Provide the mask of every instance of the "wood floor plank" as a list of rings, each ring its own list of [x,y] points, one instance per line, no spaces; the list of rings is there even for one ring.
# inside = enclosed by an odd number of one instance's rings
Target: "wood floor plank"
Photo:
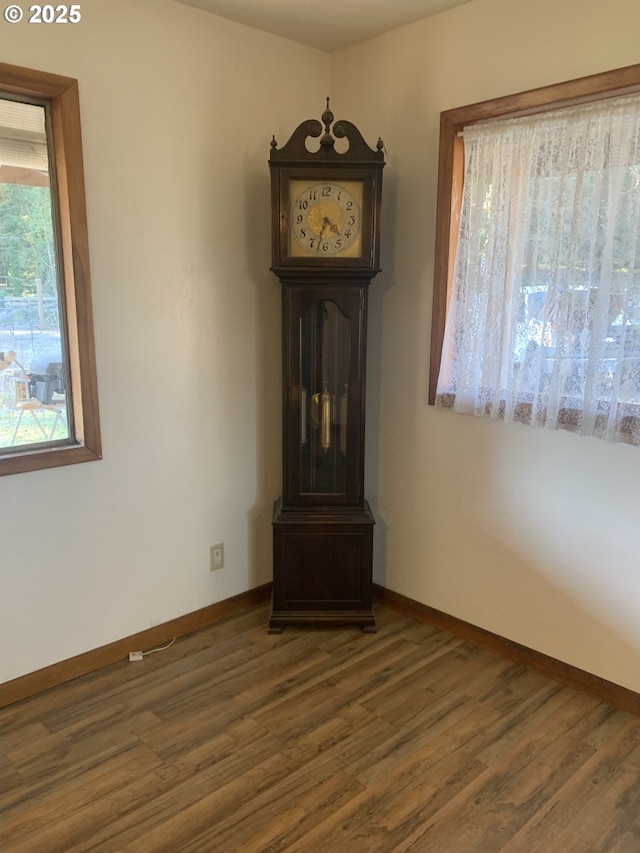
[[[0,847],[4,853],[369,853],[639,853],[640,767],[638,719],[384,606],[376,606],[377,635],[348,626],[320,629],[288,627],[281,636],[267,634],[269,607],[265,604],[179,639],[174,645],[135,664],[115,664],[0,710]]]
[[[637,833],[626,832],[623,836],[619,837],[615,843],[614,841],[614,846],[610,848],[609,853],[636,853],[640,849],[640,845]],[[572,848],[564,848],[568,850]]]
[[[430,749],[425,749],[396,767],[385,778],[372,785],[320,824],[297,843],[286,849],[292,853],[303,853],[308,850],[320,853],[342,850],[362,852],[390,849],[390,845],[409,835],[416,824],[420,825],[425,816],[441,806],[459,791],[465,789],[471,780],[477,777],[485,768],[462,751],[439,762]]]
[[[628,834],[635,838],[636,850],[640,850],[640,788],[638,781],[640,727],[637,720],[627,720],[625,725],[620,726],[593,754],[577,772],[571,776],[559,790],[522,828],[502,849],[506,853],[515,853],[523,849],[536,853],[543,853],[552,837],[560,844],[568,826],[572,826],[571,834],[579,843],[608,851],[616,845],[619,836]],[[626,814],[636,814],[631,827],[627,822],[621,832],[614,818],[620,818],[624,823]]]
[[[397,852],[431,850],[440,852],[449,849],[481,851],[490,837],[494,850],[500,850],[506,839],[515,834],[531,815],[536,813],[573,773],[577,772],[594,752],[594,748],[571,737],[571,730],[582,715],[581,703],[566,702],[538,726],[529,730],[488,767],[487,771],[476,779],[463,794],[450,801],[445,808],[431,816],[406,844],[398,846]],[[559,750],[556,742],[562,737],[563,748]]]
[[[138,747],[125,754],[100,764],[94,774],[85,774],[66,784],[57,784],[54,790],[39,798],[29,795],[23,809],[11,808],[9,816],[5,815],[2,824],[3,849],[43,851],[66,850],[73,844],[75,839],[81,839],[94,832],[101,813],[103,822],[108,822],[112,819],[115,792],[129,785],[132,779],[148,778],[150,773],[161,768],[162,763],[153,752],[143,747]],[[82,784],[77,783],[78,778],[82,780]]]
[[[254,851],[258,853],[283,849],[296,839],[306,837],[311,829],[325,818],[339,810],[344,803],[349,802],[362,791],[362,786],[332,762],[321,756],[317,756],[312,762],[306,762],[221,821],[197,837],[192,844],[184,849],[184,853],[194,853],[199,850],[219,850]]]
[[[410,728],[405,727],[400,730],[392,727],[391,734],[377,743],[372,749],[348,760],[350,771],[362,782],[369,785],[386,778],[398,765],[435,742],[439,755],[443,757],[457,750],[464,750],[467,741],[471,740],[479,728],[488,727],[495,723],[498,715],[492,708],[473,707],[467,697],[453,691],[443,697],[434,699],[433,703],[419,715],[412,719]]]

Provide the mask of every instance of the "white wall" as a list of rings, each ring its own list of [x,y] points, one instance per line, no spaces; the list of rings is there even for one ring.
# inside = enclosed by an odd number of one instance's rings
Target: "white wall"
[[[271,579],[271,503],[280,491],[280,285],[270,271],[269,143],[274,132],[281,145],[299,122],[324,108],[329,68],[328,55],[176,3],[145,0],[93,0],[82,5],[83,21],[74,26],[1,25],[2,61],[78,78],[80,90],[104,460],[0,479],[0,681],[10,679],[263,584]],[[209,544],[224,540],[226,569],[209,572]]]
[[[444,110],[638,62],[639,3],[632,0],[477,0],[332,56],[332,103],[338,116],[356,115],[367,140],[382,135],[388,152],[384,198],[382,264],[384,271],[371,286],[368,381],[367,493],[376,515],[374,578],[389,588],[632,689],[640,690],[640,454],[637,448],[437,411],[427,405],[439,113]]]

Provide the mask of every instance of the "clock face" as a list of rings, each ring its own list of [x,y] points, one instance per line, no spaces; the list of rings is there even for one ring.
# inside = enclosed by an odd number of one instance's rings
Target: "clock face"
[[[318,258],[329,257],[360,257],[362,252],[362,224],[361,217],[363,186],[360,181],[343,181],[290,180],[290,188],[289,256]]]

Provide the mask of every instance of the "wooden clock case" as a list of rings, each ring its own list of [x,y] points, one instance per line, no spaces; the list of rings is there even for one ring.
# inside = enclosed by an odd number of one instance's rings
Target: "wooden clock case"
[[[382,140],[371,150],[353,123],[333,120],[328,101],[321,122],[312,119],[301,123],[281,149],[273,139],[269,161],[272,192],[272,269],[282,284],[283,426],[283,493],[273,506],[273,600],[268,630],[278,634],[287,623],[337,624],[354,623],[366,631],[376,631],[372,603],[372,552],[374,517],[364,496],[364,455],[367,305],[368,286],[379,269],[379,243],[383,156]],[[291,187],[309,186],[309,204],[318,196],[336,194],[342,183],[358,192],[359,215],[347,219],[348,212],[316,204],[315,221],[320,243],[306,241],[303,251],[295,242],[296,223],[315,226],[298,191],[292,192]],[[359,228],[358,238],[342,256],[337,249],[352,220]],[[346,139],[347,151],[336,151],[335,139]],[[309,151],[308,142],[321,137],[316,151]],[[331,230],[332,242],[320,239]]]

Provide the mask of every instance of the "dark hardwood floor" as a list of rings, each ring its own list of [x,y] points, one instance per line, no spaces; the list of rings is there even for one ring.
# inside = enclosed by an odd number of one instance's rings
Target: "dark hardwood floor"
[[[316,630],[289,628],[281,635],[267,634],[268,606],[262,606],[176,641],[172,647],[136,663],[122,662],[3,709],[0,713],[2,816],[0,839],[2,853],[69,853],[73,851],[203,853],[373,853],[377,851],[442,853],[638,853],[640,805],[638,719],[382,606],[376,607],[378,634],[365,634],[352,627]]]

